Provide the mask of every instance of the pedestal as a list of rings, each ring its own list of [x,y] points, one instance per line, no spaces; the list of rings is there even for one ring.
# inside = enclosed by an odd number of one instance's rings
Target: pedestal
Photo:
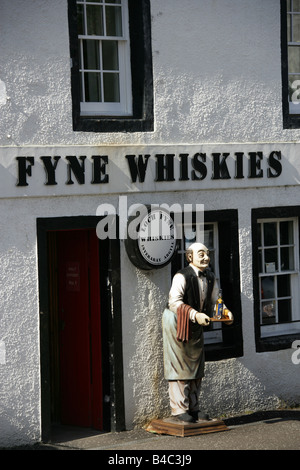
[[[222,420],[214,419],[207,421],[201,421],[194,423],[181,422],[175,418],[170,418],[160,419],[156,419],[151,422],[146,429],[149,432],[160,434],[165,434],[175,436],[184,437],[215,432],[225,431],[229,430]]]

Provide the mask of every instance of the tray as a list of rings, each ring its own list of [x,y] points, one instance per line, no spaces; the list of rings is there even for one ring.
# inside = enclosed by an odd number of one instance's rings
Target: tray
[[[214,322],[226,322],[233,321],[228,318],[224,318],[218,319],[211,317],[210,320]]]

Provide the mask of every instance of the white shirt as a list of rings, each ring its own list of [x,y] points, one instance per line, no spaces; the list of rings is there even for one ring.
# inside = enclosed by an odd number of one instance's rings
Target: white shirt
[[[173,278],[171,288],[169,294],[169,306],[170,310],[176,314],[179,305],[184,304],[183,299],[185,291],[186,280],[183,274],[177,273]],[[203,304],[206,297],[207,291],[207,281],[206,277],[202,276],[198,277],[198,281],[200,298],[200,306],[199,311],[202,312]],[[218,297],[219,290],[217,282],[215,280],[212,292],[211,300],[214,305]],[[194,309],[191,309],[190,314],[190,321],[196,322],[195,316],[198,311]],[[191,264],[190,265],[195,271],[198,276],[199,269]]]

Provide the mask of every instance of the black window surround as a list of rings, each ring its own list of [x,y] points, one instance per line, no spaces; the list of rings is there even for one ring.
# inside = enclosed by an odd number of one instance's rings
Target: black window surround
[[[149,132],[154,130],[153,105],[153,85],[152,62],[151,25],[150,0],[128,0],[129,20],[129,29],[131,53],[131,64],[133,111],[132,116],[80,116],[80,94],[79,61],[77,26],[77,17],[76,0],[68,0],[69,33],[70,37],[71,73],[71,88],[73,111],[73,131],[96,132]]]
[[[220,282],[222,286],[224,302],[229,309],[233,312],[234,318],[234,322],[231,326],[222,324],[222,332],[223,342],[210,344],[205,345],[205,357],[207,361],[213,361],[243,356],[243,345],[241,307],[240,284],[238,222],[238,211],[230,208],[229,210],[205,211],[204,216],[204,223],[218,222],[218,227],[219,235],[218,239],[219,243],[219,262]],[[175,256],[172,265],[172,278],[181,266],[180,256]]]
[[[282,101],[283,123],[283,129],[296,129],[300,127],[300,114],[291,114],[289,110],[289,100],[288,95],[289,91],[288,68],[288,55],[287,32],[287,0],[281,0],[281,60],[282,82]]]
[[[258,219],[277,219],[291,217],[300,217],[300,206],[292,206],[288,207],[282,207],[264,208],[252,209],[252,231],[253,281],[254,305],[254,319],[255,333],[256,351],[258,352],[273,351],[290,348],[293,341],[300,338],[300,334],[286,334],[267,337],[261,337],[260,322],[260,310],[259,287],[259,269],[258,248],[259,244],[258,235]]]

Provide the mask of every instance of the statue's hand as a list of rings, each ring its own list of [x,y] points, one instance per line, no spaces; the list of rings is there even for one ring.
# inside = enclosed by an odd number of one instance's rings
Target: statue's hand
[[[210,321],[210,317],[203,313],[198,312],[196,315],[196,320],[198,324],[202,326],[206,326],[209,325]]]

